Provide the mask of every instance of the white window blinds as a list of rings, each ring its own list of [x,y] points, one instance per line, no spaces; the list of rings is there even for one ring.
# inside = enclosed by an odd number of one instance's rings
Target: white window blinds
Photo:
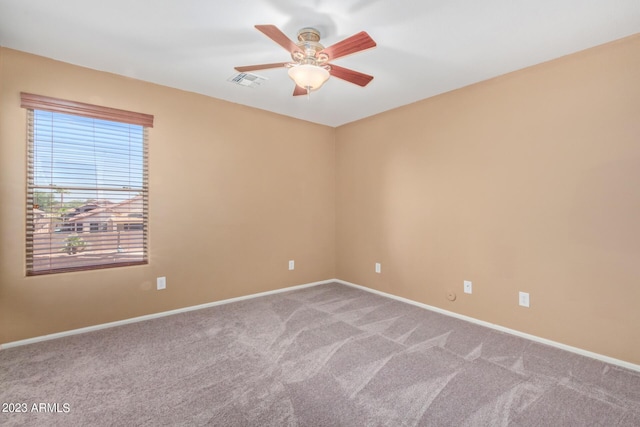
[[[153,125],[153,116],[22,93],[22,106],[28,109],[28,139],[26,259],[27,275],[33,275],[142,264],[147,263],[148,207],[148,162],[147,129]]]

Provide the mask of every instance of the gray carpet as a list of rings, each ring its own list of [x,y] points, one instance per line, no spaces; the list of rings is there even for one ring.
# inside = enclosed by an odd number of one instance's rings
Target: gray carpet
[[[610,365],[339,284],[329,284],[210,308],[105,330],[0,351],[0,400],[7,411],[7,403],[27,404],[27,413],[0,413],[1,425],[132,426],[188,425],[259,426],[640,426],[640,373]],[[32,412],[34,403],[45,412]]]

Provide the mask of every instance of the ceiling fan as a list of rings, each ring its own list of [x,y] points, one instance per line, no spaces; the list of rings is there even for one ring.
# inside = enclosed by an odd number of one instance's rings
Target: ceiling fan
[[[288,38],[283,32],[273,25],[256,25],[255,27],[289,52],[292,58],[292,62],[285,62],[234,67],[239,72],[247,72],[274,68],[287,67],[289,76],[295,81],[296,86],[292,95],[296,96],[306,94],[321,87],[327,80],[331,76],[365,87],[373,78],[373,76],[332,64],[330,62],[341,57],[377,46],[375,42],[367,33],[363,31],[325,48],[320,42],[320,33],[317,29],[308,27],[299,30],[297,43]]]

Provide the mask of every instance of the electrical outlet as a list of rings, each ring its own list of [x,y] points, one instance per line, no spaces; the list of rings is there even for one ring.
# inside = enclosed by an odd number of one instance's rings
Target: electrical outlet
[[[294,270],[295,268],[295,261],[293,260],[289,260],[288,265],[288,269],[290,270]]]
[[[166,289],[166,277],[158,277],[157,280],[157,290],[161,290]]]
[[[379,263],[375,263],[375,272],[377,273],[381,273],[381,264]]]
[[[525,307],[530,307],[529,293],[523,292],[519,292],[519,305]]]
[[[470,281],[466,281],[465,279],[464,284],[464,293],[471,294],[472,294],[472,282]]]

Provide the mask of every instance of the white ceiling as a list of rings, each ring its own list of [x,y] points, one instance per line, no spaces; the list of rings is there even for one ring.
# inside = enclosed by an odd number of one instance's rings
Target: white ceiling
[[[640,0],[244,0],[0,0],[0,45],[72,63],[202,94],[330,126],[337,126],[496,76],[640,32]],[[232,84],[227,80],[236,74],[234,66],[288,61],[291,57],[285,50],[254,28],[254,24],[274,24],[294,41],[299,28],[311,26],[321,31],[325,47],[363,30],[377,42],[377,47],[334,61],[338,65],[373,75],[374,79],[365,89],[334,77],[310,97],[292,95],[294,85],[284,68],[254,72],[269,79],[257,88],[251,88]]]

